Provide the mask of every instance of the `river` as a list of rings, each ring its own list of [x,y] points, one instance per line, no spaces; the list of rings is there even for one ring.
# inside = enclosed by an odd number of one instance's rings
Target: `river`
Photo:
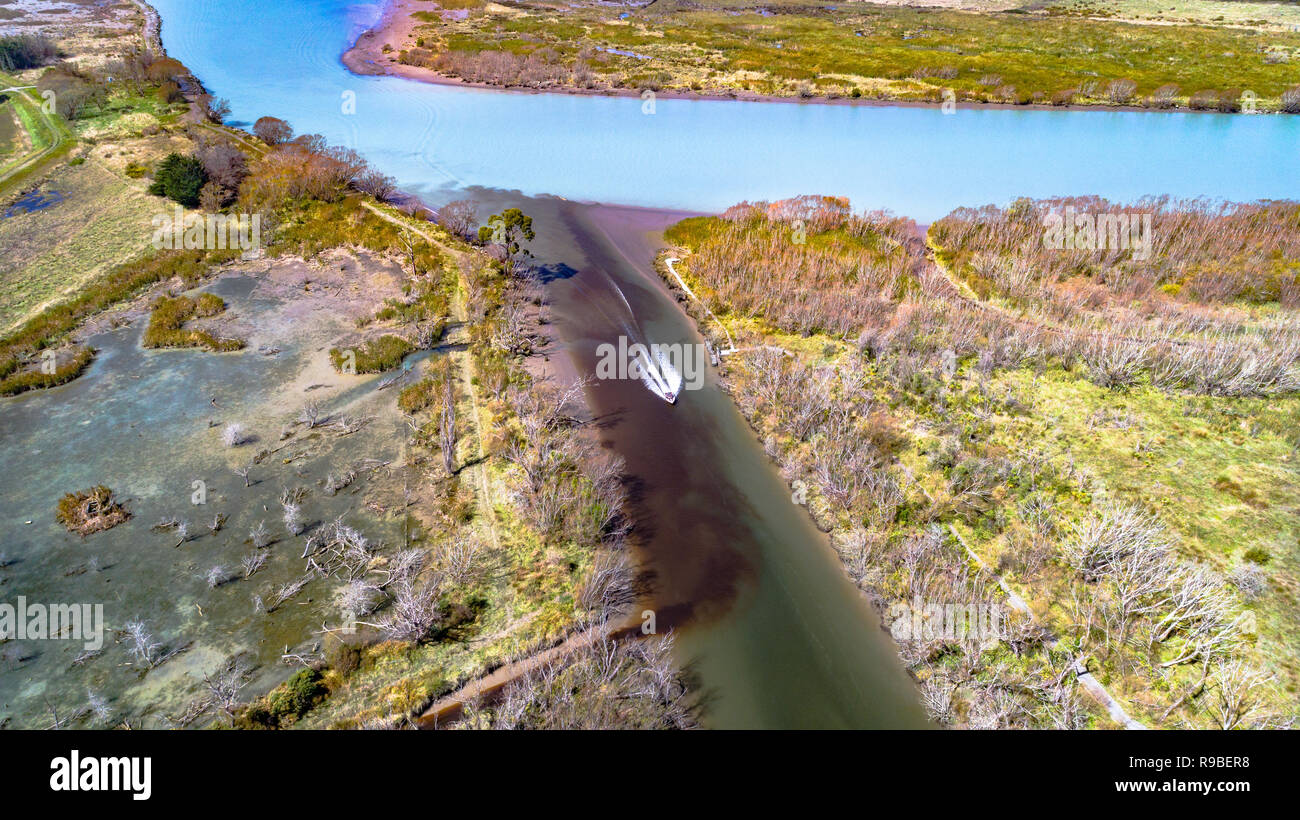
[[[1296,193],[1300,116],[986,109],[960,109],[948,115],[935,108],[673,100],[658,99],[653,114],[644,114],[641,99],[476,90],[351,75],[339,56],[379,16],[380,5],[331,0],[284,2],[158,0],[164,46],[192,69],[214,95],[229,99],[236,123],[272,114],[290,122],[298,132],[320,133],[332,143],[352,146],[410,190],[431,201],[448,200],[456,187],[474,185],[587,201],[716,212],[745,199],[771,199],[810,193],[849,196],[858,208],[888,208],[927,224],[959,206],[1005,203],[1014,197],[1095,194],[1126,201],[1149,194],[1247,199],[1292,197]]]

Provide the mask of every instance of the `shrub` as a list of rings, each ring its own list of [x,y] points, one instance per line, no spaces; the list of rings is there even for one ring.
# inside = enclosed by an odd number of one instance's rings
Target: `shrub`
[[[1197,92],[1190,97],[1189,102],[1189,107],[1194,110],[1207,110],[1217,107],[1219,99],[1219,92],[1212,90],[1203,90]]]
[[[258,138],[268,145],[273,146],[289,141],[293,136],[293,128],[286,122],[275,117],[265,116],[260,118],[254,123],[253,132]]]
[[[162,296],[154,302],[149,325],[141,343],[148,348],[205,347],[213,351],[232,351],[242,349],[244,342],[234,339],[218,339],[205,331],[182,329],[183,324],[193,318],[206,318],[217,314],[224,310],[224,302],[213,294],[202,294],[197,301],[183,296],[173,298]]]
[[[359,669],[361,665],[361,652],[359,648],[343,642],[339,642],[327,649],[326,659],[332,669],[345,676]]]
[[[94,351],[87,347],[79,347],[69,360],[57,366],[51,374],[38,369],[14,373],[0,380],[0,395],[15,395],[31,389],[44,389],[64,384],[71,381],[81,374],[94,358]]]
[[[1136,89],[1136,82],[1127,78],[1112,80],[1108,85],[1106,91],[1107,98],[1113,103],[1118,104],[1127,104],[1133,100]]]
[[[1153,107],[1163,109],[1172,107],[1174,104],[1174,99],[1178,93],[1179,87],[1174,84],[1166,84],[1157,88],[1152,94],[1151,99],[1151,103]]]
[[[56,519],[69,530],[83,536],[96,532],[106,530],[129,519],[131,515],[122,504],[114,501],[112,492],[107,486],[99,485],[90,489],[64,495],[57,504]]]
[[[298,719],[319,702],[328,691],[321,681],[321,673],[313,669],[301,669],[267,696],[268,711],[278,726]]]
[[[1057,91],[1052,94],[1051,101],[1052,105],[1059,106],[1064,106],[1073,104],[1078,94],[1078,88],[1070,88]]]
[[[406,355],[416,349],[413,345],[405,339],[391,334],[364,343],[354,348],[334,348],[330,350],[331,363],[337,371],[342,372],[349,359],[346,352],[351,350],[354,357],[353,362],[356,374],[377,373],[387,371],[399,366]]]
[[[434,381],[430,379],[424,379],[419,382],[404,388],[399,396],[398,405],[403,412],[413,414],[428,407],[433,403],[436,394]]]
[[[154,180],[147,191],[152,194],[166,197],[187,207],[197,207],[199,203],[199,195],[207,177],[200,160],[194,157],[172,153],[163,160],[155,171]]]
[[[11,35],[0,37],[0,70],[15,71],[38,67],[48,62],[57,56],[57,48],[51,39],[37,35]]]
[[[177,83],[171,80],[166,80],[158,86],[155,92],[157,99],[168,104],[182,102],[184,97],[180,87]]]
[[[1268,564],[1271,560],[1271,555],[1266,548],[1259,546],[1254,546],[1243,552],[1243,558],[1250,563],[1262,566]]]
[[[1300,85],[1293,86],[1282,93],[1281,98],[1281,110],[1286,113],[1300,114]]]
[[[1222,91],[1218,96],[1217,107],[1219,111],[1226,113],[1236,113],[1241,111],[1241,98],[1243,93],[1241,89],[1234,89]]]

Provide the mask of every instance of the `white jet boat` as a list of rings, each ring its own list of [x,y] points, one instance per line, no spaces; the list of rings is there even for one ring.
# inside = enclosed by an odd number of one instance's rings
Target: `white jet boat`
[[[670,404],[675,404],[681,389],[682,377],[662,348],[657,345],[652,345],[650,355],[646,353],[644,348],[637,350],[642,380],[649,390]]]

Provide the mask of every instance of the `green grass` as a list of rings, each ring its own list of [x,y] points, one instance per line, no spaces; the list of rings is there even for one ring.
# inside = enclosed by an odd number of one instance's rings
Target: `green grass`
[[[76,144],[76,138],[60,116],[44,113],[40,107],[40,101],[28,91],[9,92],[8,98],[31,141],[32,148],[25,156],[15,159],[0,167],[0,198],[20,189],[25,182],[42,174],[56,162],[66,156]],[[4,73],[0,73],[0,83],[6,87],[23,86],[22,82]]]
[[[960,99],[1049,103],[1055,91],[1081,89],[1081,102],[1104,102],[1107,81],[1126,77],[1136,82],[1138,102],[1165,83],[1179,85],[1178,104],[1199,90],[1250,89],[1267,109],[1298,79],[1291,64],[1266,64],[1263,50],[1280,48],[1300,55],[1300,34],[1287,31],[1259,31],[1203,25],[1161,26],[1087,19],[1059,14],[981,13],[850,4],[838,7],[785,5],[768,16],[748,12],[756,3],[720,4],[705,2],[702,8],[653,13],[661,5],[622,21],[612,9],[580,7],[561,15],[544,6],[520,5],[529,13],[519,17],[473,11],[467,21],[433,22],[419,30],[428,45],[440,40],[443,49],[472,51],[491,49],[528,53],[548,48],[570,66],[582,47],[601,46],[652,56],[653,61],[596,52],[590,67],[610,83],[647,84],[664,74],[663,87],[743,90],[792,95],[806,82],[812,94],[848,96],[857,88],[863,96],[937,100],[942,88],[953,88]],[[998,77],[996,84],[980,84],[985,77]],[[950,78],[928,76],[939,72],[952,73]]]
[[[350,348],[332,348],[329,353],[331,362],[337,371],[343,372],[350,364],[354,366],[356,374],[370,374],[384,372],[400,366],[404,357],[415,350],[414,345],[401,337],[389,334]]]
[[[225,310],[224,300],[214,294],[202,293],[195,300],[185,296],[173,297],[161,296],[154,302],[149,324],[143,337],[142,344],[148,348],[167,348],[200,347],[219,352],[241,350],[244,344],[241,340],[218,338],[205,331],[194,329],[184,329],[184,324],[193,319],[215,316]]]

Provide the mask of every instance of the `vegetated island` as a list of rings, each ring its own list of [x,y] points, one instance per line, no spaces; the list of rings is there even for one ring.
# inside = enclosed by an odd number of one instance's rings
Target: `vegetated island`
[[[361,35],[342,60],[354,73],[394,75],[427,82],[575,93],[778,100],[1069,107],[1300,113],[1300,92],[1291,63],[1300,58],[1300,15],[1292,5],[1251,2],[1224,4],[1187,0],[1163,4],[1134,0],[1096,3],[1062,0],[1021,8],[1018,3],[976,0],[924,7],[856,2],[828,5],[816,0],[793,0],[774,5],[756,0],[664,0],[620,5],[587,0],[561,5],[542,2],[495,3],[488,0],[389,0],[377,26]]]

